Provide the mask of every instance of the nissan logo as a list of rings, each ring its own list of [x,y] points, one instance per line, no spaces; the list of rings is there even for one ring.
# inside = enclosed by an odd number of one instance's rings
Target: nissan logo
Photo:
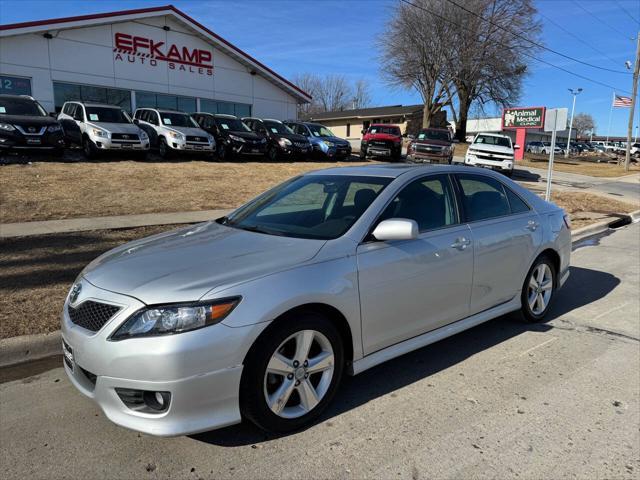
[[[36,132],[36,128],[32,126],[30,127],[28,127],[28,131],[31,133],[35,133]]]

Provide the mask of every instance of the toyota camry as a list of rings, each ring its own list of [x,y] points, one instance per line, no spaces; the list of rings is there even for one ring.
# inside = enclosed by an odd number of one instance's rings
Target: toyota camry
[[[555,293],[568,277],[571,246],[570,223],[563,210],[497,173],[486,170],[457,166],[414,166],[397,164],[336,168],[303,174],[271,189],[223,218],[127,243],[98,257],[82,271],[68,294],[62,313],[63,360],[67,375],[80,392],[96,401],[109,419],[122,426],[160,436],[192,434],[249,420],[268,432],[289,432],[312,424],[334,398],[343,374],[355,375],[381,363],[507,313],[520,311],[525,320],[538,321],[545,317]]]

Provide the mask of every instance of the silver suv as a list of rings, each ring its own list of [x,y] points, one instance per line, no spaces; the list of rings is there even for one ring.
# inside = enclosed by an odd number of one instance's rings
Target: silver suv
[[[64,103],[61,112],[58,116],[58,120],[62,126],[66,142],[83,146],[84,155],[88,158],[94,158],[101,152],[126,150],[138,152],[143,158],[151,148],[148,135],[134,124],[128,114],[120,106],[94,103],[86,103],[74,101]]]
[[[202,153],[212,155],[216,150],[214,137],[201,129],[197,122],[187,113],[179,111],[166,109],[140,108],[135,110],[134,122],[149,135],[152,147],[157,148],[161,157],[166,158],[170,156],[175,152],[187,152]]]

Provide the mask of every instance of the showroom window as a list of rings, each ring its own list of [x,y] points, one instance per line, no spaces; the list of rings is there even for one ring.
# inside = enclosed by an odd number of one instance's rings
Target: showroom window
[[[56,112],[60,111],[64,103],[68,101],[76,101],[102,103],[119,106],[131,113],[131,96],[129,90],[65,83],[53,82],[54,94],[54,99]]]
[[[137,91],[136,94],[136,108],[154,108],[178,110],[189,113],[193,113],[197,111],[196,103],[196,99],[192,97],[180,96]]]
[[[238,117],[246,117],[251,116],[251,105],[238,103],[218,101],[207,99],[200,99],[201,111],[216,114],[227,114],[234,115]]]
[[[6,75],[0,75],[0,94],[25,95],[31,95],[31,81],[29,78],[8,76]]]

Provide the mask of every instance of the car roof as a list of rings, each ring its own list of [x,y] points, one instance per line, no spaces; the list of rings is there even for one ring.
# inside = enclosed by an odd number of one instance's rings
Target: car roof
[[[368,126],[370,127],[383,127],[381,126],[395,127],[399,128],[399,126],[395,124],[376,123],[375,123],[373,123]]]
[[[108,104],[93,102],[87,102],[77,101],[73,100],[75,101],[70,101],[65,103],[76,103],[84,105],[85,107],[89,106],[90,107],[95,107],[110,108],[121,109],[123,108],[117,105]]]
[[[511,138],[507,135],[497,133],[483,132],[478,132],[477,135],[491,136],[496,137],[507,138]]]
[[[214,118],[219,118],[234,119],[238,119],[238,117],[233,115],[227,114],[213,114]]]
[[[265,121],[270,121],[279,123],[283,123],[282,121],[275,119],[270,118],[266,118],[262,120]]]
[[[24,100],[35,101],[35,100],[32,96],[26,95],[20,95],[4,94],[0,94],[0,98],[12,99],[17,100]]]
[[[440,165],[418,165],[406,163],[396,163],[392,164],[377,164],[356,166],[338,167],[333,167],[309,172],[305,175],[339,175],[362,176],[371,176],[392,178],[396,178],[408,173],[447,173],[456,172],[461,173],[470,172],[469,167],[462,166]]]

